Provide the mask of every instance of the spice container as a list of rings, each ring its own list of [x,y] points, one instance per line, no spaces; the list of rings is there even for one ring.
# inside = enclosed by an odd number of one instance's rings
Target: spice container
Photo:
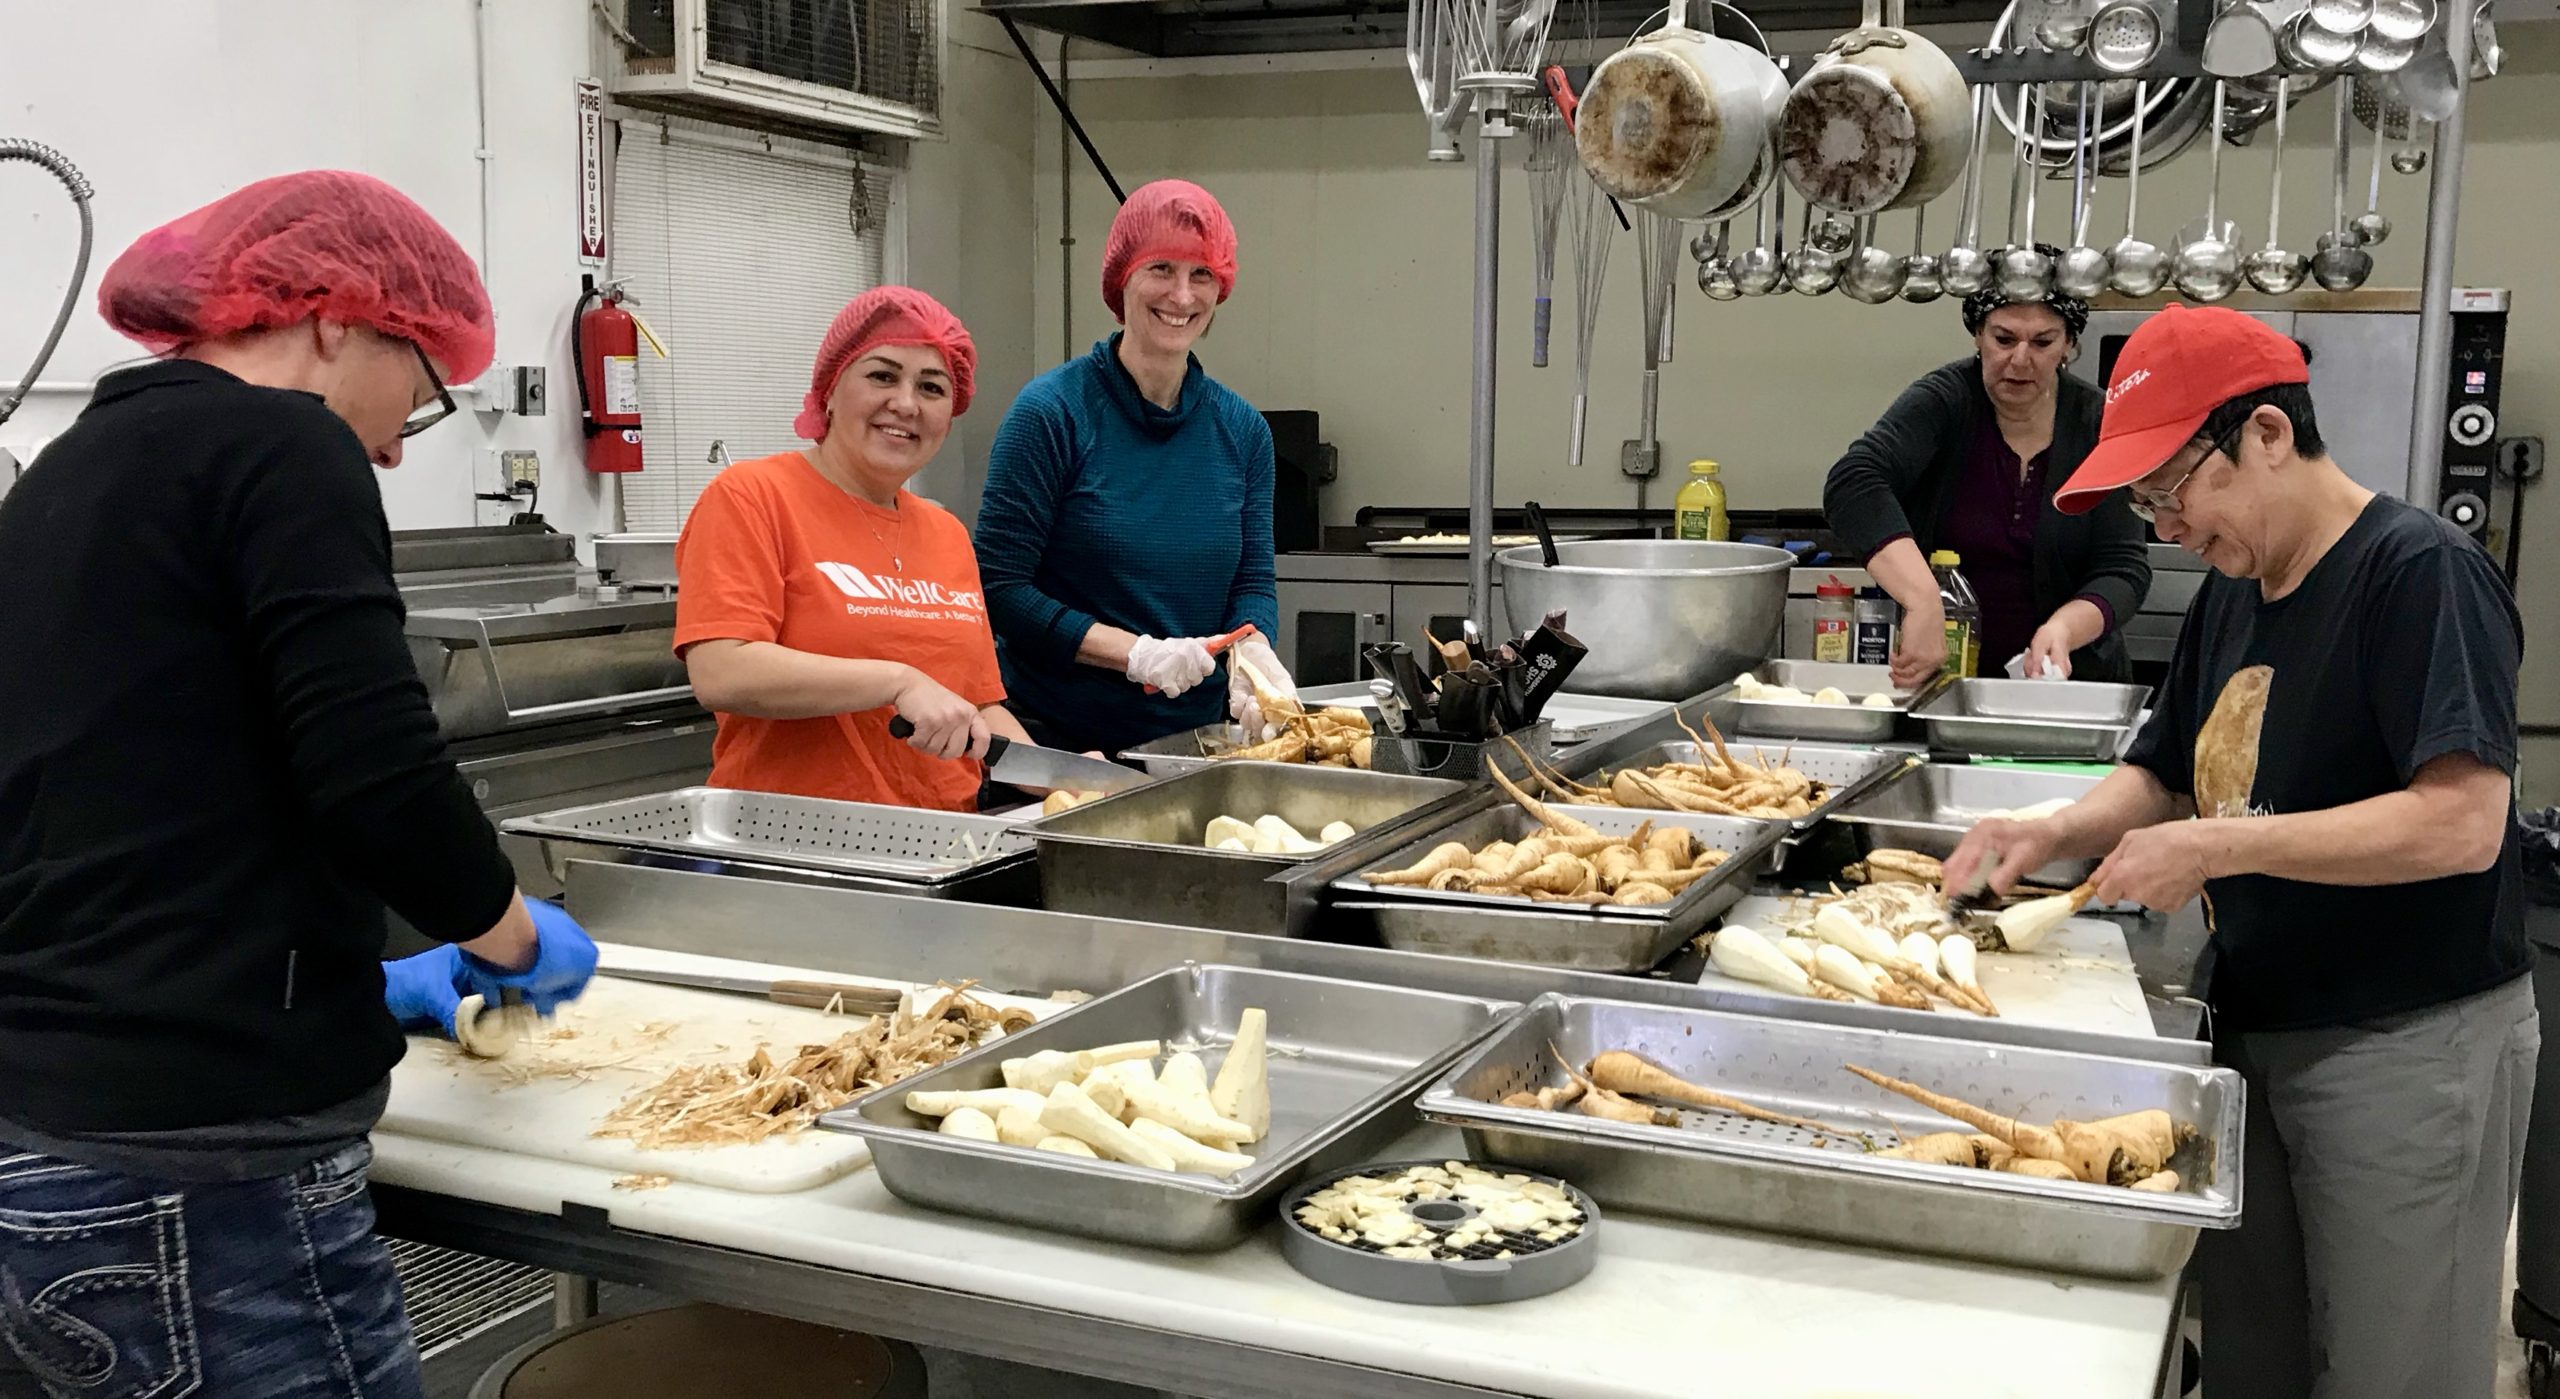
[[[1819,663],[1849,663],[1852,654],[1853,590],[1833,575],[1817,586],[1812,625],[1813,637],[1813,659]]]
[[[1859,590],[1853,609],[1853,662],[1862,665],[1888,665],[1891,658],[1895,608],[1889,596],[1881,587],[1870,586]]]

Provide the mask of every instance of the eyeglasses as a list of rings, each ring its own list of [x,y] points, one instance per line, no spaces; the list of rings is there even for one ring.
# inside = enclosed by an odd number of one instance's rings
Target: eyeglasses
[[[2184,488],[2211,457],[2217,453],[2228,454],[2239,433],[2247,425],[2245,419],[2220,438],[2209,443],[2208,448],[2178,479],[2176,483],[2165,491],[2149,490],[2138,487],[2129,489],[2129,508],[2136,517],[2148,523],[2155,522],[2160,513],[2175,513],[2183,509],[2181,497]]]
[[[412,341],[410,345],[434,390],[436,402],[416,409],[402,426],[399,435],[404,439],[417,435],[455,413],[459,407],[421,347]]]

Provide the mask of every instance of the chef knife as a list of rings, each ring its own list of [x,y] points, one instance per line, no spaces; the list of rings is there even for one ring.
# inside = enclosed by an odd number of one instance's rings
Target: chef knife
[[[1107,761],[1011,740],[1001,735],[991,735],[985,763],[991,779],[1016,786],[1060,790],[1114,793],[1145,784],[1148,774]],[[903,740],[913,736],[914,726],[904,715],[892,717],[889,727],[891,737]]]
[[[777,1004],[863,1015],[895,1013],[904,993],[892,988],[795,980],[772,980],[649,969],[606,967],[600,973],[609,977],[761,998]]]

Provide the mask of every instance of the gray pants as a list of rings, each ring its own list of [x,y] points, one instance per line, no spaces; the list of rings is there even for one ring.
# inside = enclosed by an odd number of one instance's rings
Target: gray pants
[[[2520,1335],[2560,1345],[2560,1023],[2560,983],[2560,949],[2546,946],[2536,948],[2535,988],[2550,1032],[2546,1034],[2535,1089],[2533,1118],[2517,1211],[2517,1306],[2515,1322]]]
[[[2233,1232],[2206,1231],[2200,1252],[2204,1305],[2203,1385],[2211,1399],[2490,1399],[2494,1389],[2504,1247],[2516,1191],[2540,1040],[2531,982],[2523,979],[2451,1004],[2341,1027],[2218,1037],[2215,1057],[2244,1076],[2247,1085],[2243,1225]]]

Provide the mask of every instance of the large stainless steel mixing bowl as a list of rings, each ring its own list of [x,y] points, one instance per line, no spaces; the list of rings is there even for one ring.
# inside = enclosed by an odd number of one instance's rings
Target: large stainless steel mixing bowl
[[[1775,547],[1725,542],[1658,540],[1605,540],[1558,544],[1559,566],[1547,567],[1535,545],[1504,550],[1495,557],[1513,635],[1529,630],[1552,610],[1567,610],[1567,629],[1590,650],[1568,682],[1577,693],[1679,701],[1717,687],[1776,653],[1793,556]]]

